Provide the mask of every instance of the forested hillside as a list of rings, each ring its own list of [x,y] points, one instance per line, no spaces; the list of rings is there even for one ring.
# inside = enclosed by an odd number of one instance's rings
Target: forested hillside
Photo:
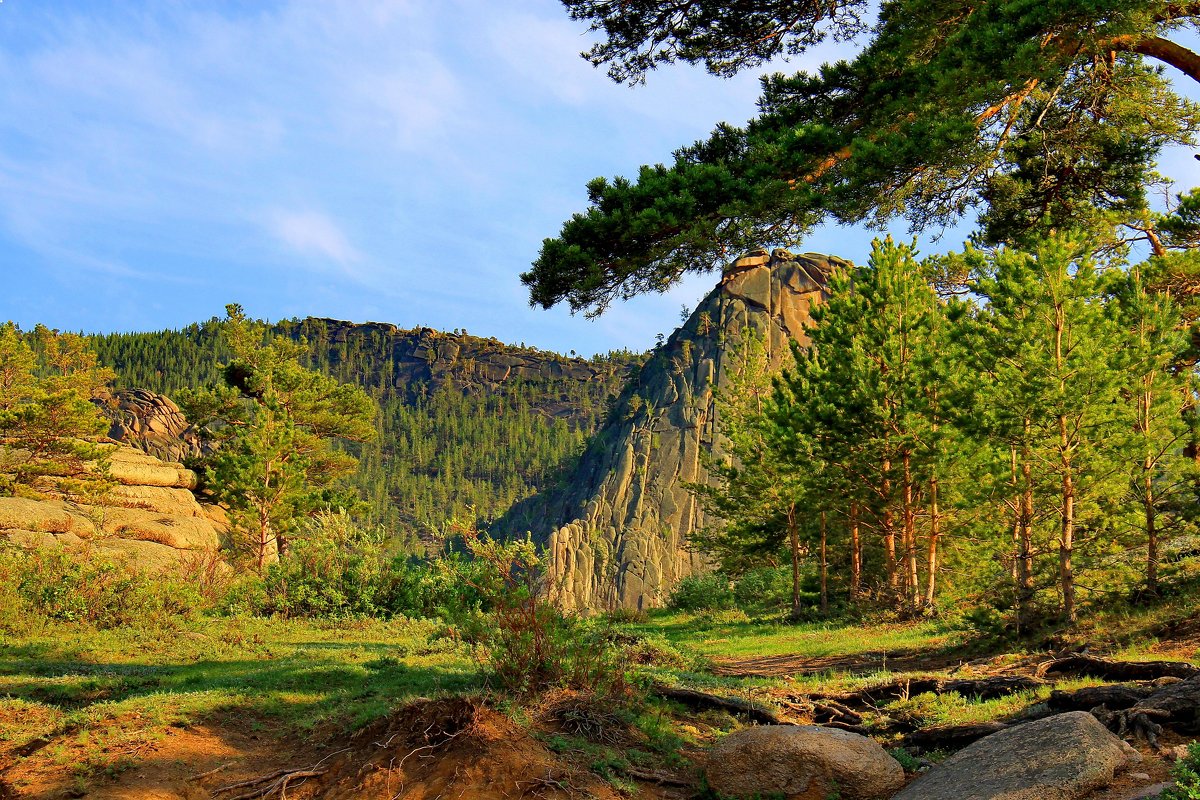
[[[367,516],[404,540],[426,536],[454,518],[488,522],[519,500],[556,480],[563,467],[576,456],[641,357],[624,351],[584,360],[459,333],[444,333],[425,328],[406,330],[378,322],[359,325],[333,320],[310,318],[277,322],[273,331],[309,341],[307,365],[365,389],[380,403],[379,435],[375,441],[354,449],[361,460],[354,480],[367,503]],[[171,331],[98,335],[91,338],[102,363],[117,371],[116,388],[144,388],[171,396],[181,390],[216,384],[229,354],[217,319]]]

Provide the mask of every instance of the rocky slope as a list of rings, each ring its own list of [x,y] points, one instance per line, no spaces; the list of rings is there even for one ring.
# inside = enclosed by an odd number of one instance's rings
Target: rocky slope
[[[217,552],[228,526],[223,512],[217,507],[199,503],[191,490],[196,487],[197,476],[180,464],[161,460],[129,446],[117,446],[112,454],[109,474],[118,483],[103,503],[85,504],[65,498],[31,499],[20,497],[0,497],[0,541],[24,547],[59,546],[78,548],[88,545],[105,554],[128,557],[140,567],[151,570],[167,568],[184,559]]]
[[[728,381],[736,348],[731,347],[748,328],[762,338],[770,364],[779,367],[789,352],[790,339],[803,339],[811,305],[821,298],[828,274],[839,259],[811,254],[796,256],[778,249],[771,255],[762,250],[740,258],[726,271],[720,283],[632,379],[607,422],[592,440],[578,465],[558,489],[515,508],[503,523],[508,531],[527,528],[546,543],[552,594],[567,609],[640,608],[661,605],[680,578],[704,569],[703,557],[687,548],[688,535],[710,522],[686,485],[709,480],[701,453],[720,449],[720,425],[714,396]]]

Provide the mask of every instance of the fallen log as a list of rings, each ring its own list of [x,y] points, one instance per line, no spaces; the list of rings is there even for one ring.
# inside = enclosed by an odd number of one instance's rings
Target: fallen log
[[[774,711],[760,704],[734,698],[724,697],[694,690],[660,685],[655,685],[652,690],[655,695],[678,702],[693,710],[723,710],[732,714],[743,716],[757,723],[774,725],[790,724],[780,719]]]
[[[1154,687],[1146,687],[1121,684],[1094,686],[1071,691],[1053,690],[1047,702],[1050,708],[1057,712],[1076,711],[1090,711],[1102,706],[1110,710],[1121,710],[1130,708],[1151,695],[1155,691]]]
[[[912,732],[903,737],[902,744],[907,748],[914,748],[922,751],[935,750],[958,750],[984,737],[1010,727],[1010,723],[1000,722],[987,722],[972,724],[934,726]]]
[[[1166,677],[1186,679],[1200,674],[1200,668],[1186,662],[1166,661],[1124,662],[1078,654],[1055,659],[1039,666],[1036,672],[1038,678],[1053,674],[1062,675],[1086,676],[1112,681],[1127,681],[1150,680]]]
[[[994,676],[985,678],[963,679],[911,678],[868,687],[851,693],[823,694],[812,694],[805,699],[815,703],[837,703],[844,707],[871,710],[884,703],[908,698],[925,693],[943,694],[956,693],[964,697],[985,700],[995,699],[1044,686],[1046,682],[1038,678],[1023,676]]]

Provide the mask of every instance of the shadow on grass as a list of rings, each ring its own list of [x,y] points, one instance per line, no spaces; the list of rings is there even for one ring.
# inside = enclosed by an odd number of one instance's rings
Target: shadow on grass
[[[184,664],[101,663],[50,656],[51,648],[26,645],[19,648],[0,648],[0,696],[36,701],[74,712],[99,703],[121,703],[139,697],[156,696],[156,700],[169,702],[169,697],[211,693],[227,696],[228,701],[215,703],[227,710],[242,707],[295,722],[345,713],[357,718],[367,709],[355,708],[367,700],[382,714],[387,706],[414,697],[466,691],[479,687],[480,679],[468,662],[410,663],[398,656],[350,663],[321,657],[316,648],[270,659],[203,660]],[[353,646],[371,655],[396,651],[391,645],[368,643]],[[47,657],[38,658],[37,649],[47,653]]]

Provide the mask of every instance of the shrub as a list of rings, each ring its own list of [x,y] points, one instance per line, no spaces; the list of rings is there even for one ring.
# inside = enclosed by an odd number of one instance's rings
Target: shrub
[[[735,601],[734,593],[727,578],[717,573],[689,576],[680,581],[672,592],[668,601],[668,606],[674,609],[686,611],[716,610],[733,608]]]
[[[615,650],[599,631],[574,618],[566,618],[542,593],[543,565],[532,541],[499,542],[472,530],[464,532],[464,541],[478,568],[472,579],[488,611],[476,619],[471,632],[486,649],[486,667],[505,692],[525,696],[556,688],[569,688],[609,697],[626,692],[625,676]]]
[[[790,565],[758,568],[748,571],[738,579],[733,590],[735,601],[738,607],[744,609],[772,609],[790,607],[791,601],[792,578]]]
[[[382,533],[378,530],[362,528],[344,511],[320,513],[303,524],[283,557],[269,568],[263,579],[263,590],[260,613],[289,617],[372,615],[377,611],[376,602],[383,563],[381,552]]]
[[[1200,742],[1193,741],[1188,746],[1188,751],[1186,756],[1180,759],[1172,766],[1171,775],[1176,785],[1165,790],[1160,796],[1163,800],[1200,800]]]
[[[58,546],[27,550],[12,550],[0,555],[1,596],[15,596],[27,611],[34,615],[54,621],[87,623],[101,629],[106,629],[174,616],[188,616],[203,606],[202,598],[193,585],[170,574],[154,575],[143,572],[127,562],[115,560],[92,550],[69,551]]]
[[[427,617],[461,622],[484,610],[485,600],[477,586],[482,582],[481,565],[459,553],[452,553],[425,562],[403,557],[395,558],[384,567],[376,597],[376,605],[383,613]]]

